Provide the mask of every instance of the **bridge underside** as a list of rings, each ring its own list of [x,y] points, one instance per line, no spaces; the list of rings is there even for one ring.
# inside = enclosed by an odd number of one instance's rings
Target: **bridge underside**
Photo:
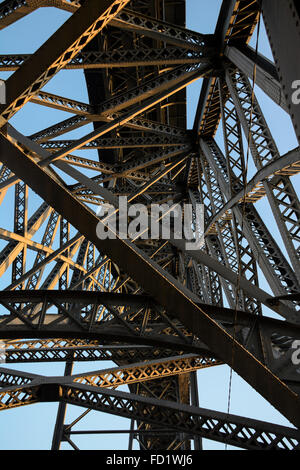
[[[137,439],[139,449],[202,450],[203,438],[246,449],[300,449],[300,374],[294,350],[300,345],[299,282],[300,206],[294,180],[300,170],[300,147],[281,155],[256,96],[257,87],[290,119],[300,143],[300,113],[295,98],[295,81],[300,78],[300,62],[294,59],[299,46],[300,16],[297,0],[256,0],[224,0],[210,35],[185,28],[186,0],[73,0],[6,0],[0,3],[0,36],[37,10],[52,7],[66,12],[66,22],[35,51],[24,51],[0,56],[0,76],[6,79],[0,86],[0,208],[2,212],[0,232],[0,331],[3,365],[0,369],[0,411],[41,402],[59,402],[51,449],[59,449],[62,441],[77,450],[77,435],[106,433],[102,430],[72,429],[90,412],[103,412],[128,419],[129,450]],[[197,235],[197,207],[204,207],[204,243],[193,250],[171,230],[169,239],[162,238],[163,219],[157,221],[160,237],[115,238],[99,239],[99,229],[105,228],[96,211],[107,202],[118,210],[118,196],[127,196],[130,203],[147,205],[161,204],[180,209],[190,203],[195,239]],[[292,423],[288,427],[200,407],[197,381],[202,369],[226,364]],[[82,70],[89,100],[83,101],[84,92],[71,98],[44,90],[56,73],[69,82],[72,96],[72,70]],[[48,377],[8,368],[11,363],[65,363],[64,376]],[[202,81],[193,127],[188,130],[186,87],[197,80]],[[274,58],[274,63],[248,44],[255,35],[257,46],[264,21]],[[31,134],[15,124],[14,116],[32,112]],[[49,126],[42,129],[36,116],[44,108],[49,110]],[[95,362],[93,372],[73,373],[80,362]],[[78,407],[78,418],[66,423],[66,414],[70,406]],[[99,369],[98,361],[112,361],[113,368]],[[126,431],[114,430],[117,436]]]

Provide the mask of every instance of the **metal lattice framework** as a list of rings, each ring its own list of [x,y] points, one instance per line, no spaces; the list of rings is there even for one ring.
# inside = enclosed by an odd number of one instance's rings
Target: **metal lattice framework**
[[[215,34],[203,34],[185,29],[185,0],[73,0],[3,0],[0,5],[0,30],[41,7],[55,7],[69,12],[69,19],[35,52],[0,56],[0,71],[12,71],[5,83],[5,100],[0,106],[0,204],[9,199],[14,204],[12,225],[1,222],[0,274],[2,278],[0,297],[0,335],[5,363],[65,362],[65,376],[48,377],[0,367],[0,410],[44,402],[59,402],[51,449],[59,449],[63,440],[77,450],[76,435],[97,431],[76,431],[72,429],[91,409],[130,419],[129,450],[136,438],[141,449],[200,450],[203,437],[246,449],[300,449],[300,371],[291,359],[293,342],[300,339],[299,300],[300,203],[292,179],[300,170],[300,148],[281,156],[256,96],[254,83],[290,116],[300,143],[299,107],[292,101],[293,81],[300,78],[300,63],[291,56],[299,45],[300,14],[297,0],[223,0]],[[171,233],[170,239],[136,240],[98,239],[96,208],[107,201],[116,207],[119,195],[126,195],[131,203],[161,203],[204,205],[205,242],[200,250],[187,250],[184,242]],[[198,407],[197,370],[227,364],[291,422],[291,428]],[[8,121],[28,103],[70,113],[69,117],[26,137]],[[87,103],[47,92],[42,88],[61,70],[81,69],[86,81],[89,99]],[[264,21],[274,57],[274,64],[248,45],[259,20]],[[203,79],[193,130],[186,129],[186,87],[197,79]],[[74,362],[113,361],[114,367],[73,375]],[[256,203],[261,200],[270,208],[282,240],[276,240]],[[66,408],[73,405],[86,409],[71,423],[65,423]],[[255,173],[249,180],[246,172],[251,157]],[[81,128],[80,139],[64,135]],[[262,275],[274,297],[260,286]],[[222,146],[216,137],[219,125],[223,133]],[[266,308],[279,315],[277,320],[266,314]],[[94,129],[87,133],[84,126],[92,124]],[[86,149],[88,157],[75,154]],[[117,388],[126,385],[127,393]]]

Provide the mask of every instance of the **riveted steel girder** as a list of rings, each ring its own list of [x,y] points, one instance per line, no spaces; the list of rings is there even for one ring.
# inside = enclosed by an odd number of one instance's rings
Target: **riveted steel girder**
[[[191,294],[184,289],[175,279],[163,274],[160,269],[152,260],[145,258],[137,248],[126,240],[114,239],[116,240],[101,240],[101,249],[119,265],[124,267],[128,274],[137,278],[145,290],[151,293],[157,302],[169,310],[197,335],[204,338],[209,348],[218,350],[221,359],[230,364],[232,357],[232,344],[235,344],[235,354],[237,359],[233,367],[237,372],[286,416],[293,423],[299,426],[298,418],[294,411],[300,409],[299,398],[288,388],[279,381],[270,371],[251,355],[230,335],[206,315],[202,311],[191,299]],[[96,227],[98,220],[87,208],[83,206],[41,168],[18,149],[3,136],[1,137],[0,152],[2,161],[16,173],[22,173],[22,178],[57,211],[68,210],[67,220],[97,246],[99,242],[96,233]],[[186,317],[185,312],[188,308],[190,316]],[[268,388],[272,383],[272,392],[270,393]],[[161,289],[156,289],[158,284]]]

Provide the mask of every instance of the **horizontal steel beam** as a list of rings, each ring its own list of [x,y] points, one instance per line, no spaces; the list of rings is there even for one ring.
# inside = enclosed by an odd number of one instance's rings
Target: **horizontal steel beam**
[[[171,47],[163,49],[140,48],[136,49],[121,49],[117,50],[80,52],[65,65],[64,69],[70,70],[75,69],[95,69],[145,66],[172,65],[206,62],[210,60],[214,51],[212,47],[210,51],[204,46],[205,53],[201,54],[192,50],[187,50],[180,48]],[[8,55],[0,55],[0,70],[5,71],[15,71],[27,60],[32,56],[29,54],[12,54]]]
[[[187,133],[186,137],[179,138],[175,138],[171,136],[165,136],[161,134],[153,135],[149,134],[145,136],[136,135],[132,133],[127,137],[120,136],[116,137],[111,137],[96,139],[81,147],[81,150],[88,149],[106,149],[129,148],[141,148],[164,147],[169,147],[191,142],[190,136]],[[54,150],[63,149],[73,145],[75,141],[73,140],[56,140],[42,143],[41,147],[48,150]]]
[[[19,149],[18,149],[3,136],[0,137],[0,154],[2,162],[17,174],[51,206],[58,212],[64,213],[65,217],[74,227],[118,265],[124,269],[129,276],[136,279],[144,290],[152,295],[155,300],[180,320],[197,336],[205,341],[210,350],[217,351],[219,358],[228,364],[282,413],[295,425],[300,425],[300,404],[299,397],[281,382],[263,365],[256,359],[219,325],[205,314],[191,299],[191,292],[164,271],[155,263],[144,255],[138,248],[128,241],[119,239],[111,240],[99,240],[96,233],[96,228],[99,221],[92,212],[78,201],[63,187]],[[235,351],[235,361],[232,365],[232,349],[234,345]],[[187,311],[191,312],[189,316],[185,315]]]
[[[44,0],[5,0],[1,2],[0,9],[0,30],[19,20],[21,18],[27,15],[32,12],[37,8],[43,4]]]
[[[144,422],[167,428],[171,430],[188,433],[250,450],[267,449],[295,450],[300,448],[300,435],[298,430],[252,419],[176,403],[170,401],[144,397],[114,390],[107,390],[103,388],[78,384],[65,384],[55,378],[46,378],[39,384],[25,385],[21,387],[7,387],[0,392],[1,409],[5,409],[40,402],[52,402],[59,401]]]
[[[159,309],[148,296],[78,291],[13,291],[5,291],[0,293],[0,303],[10,310],[10,317],[4,314],[1,315],[0,330],[2,339],[13,332],[21,336],[28,333],[28,322],[21,311],[16,308],[20,303],[24,303],[36,312],[34,321],[31,325],[31,334],[33,338],[41,333],[51,335],[76,335],[72,314],[68,319],[68,315],[76,305],[77,312],[76,323],[80,330],[79,336],[91,335],[100,338],[106,338],[107,328],[121,340],[130,341],[114,323],[101,322],[95,315],[94,320],[86,316],[85,307],[91,306],[95,312],[96,306],[120,306],[141,308],[149,308],[159,316]],[[300,337],[300,326],[268,317],[258,317],[250,313],[198,302],[196,305],[207,315],[220,324],[231,334],[235,331],[236,338],[245,346],[249,345],[250,352],[257,358],[268,365],[273,372],[276,370],[279,377],[289,382],[293,381],[292,387],[299,384],[300,378],[297,372],[297,366],[293,365],[291,358],[293,352],[292,343]],[[49,339],[40,354],[43,359],[61,360],[73,351],[82,360],[87,360],[87,357],[100,357],[94,342],[89,340],[84,347],[82,339],[77,346],[72,341],[70,346],[66,346],[66,341],[54,339],[48,347]],[[22,358],[38,357],[37,351],[30,351],[38,341],[31,340],[27,346],[20,341],[4,342],[5,356],[15,358],[16,354]],[[47,313],[53,304],[60,310],[66,303],[70,304],[66,311],[64,316]],[[282,345],[282,353],[286,354],[284,370],[277,358],[278,349]],[[147,328],[148,334],[152,330],[151,337],[155,334],[155,330],[158,325],[157,321],[153,323],[148,322]],[[127,324],[133,326],[133,331],[138,331],[136,322],[125,313]],[[264,347],[262,351],[260,337],[263,333]],[[132,343],[138,340],[134,333],[131,338]],[[182,326],[178,326],[177,332],[182,335]],[[282,344],[276,338],[287,338]],[[203,350],[202,346],[195,343],[193,347],[199,348]],[[140,335],[140,340],[146,339],[145,335]],[[173,347],[181,347],[176,341]],[[269,298],[269,305],[273,304],[273,300]],[[160,330],[164,331],[165,327],[161,325]],[[164,313],[162,319],[168,319]],[[39,303],[39,309],[34,308]],[[192,345],[185,344],[185,348]],[[210,356],[215,356],[211,351]],[[120,353],[119,358],[123,359]]]
[[[102,345],[99,341],[95,340],[71,339],[57,338],[53,339],[23,340],[9,340],[3,341],[5,348],[5,363],[45,362],[64,362],[72,357],[73,362],[92,361],[112,361],[119,364],[149,360],[155,357],[165,358],[174,355],[180,355],[180,348],[175,352],[170,349],[140,345],[136,344],[128,345]],[[207,361],[203,355],[203,364]]]

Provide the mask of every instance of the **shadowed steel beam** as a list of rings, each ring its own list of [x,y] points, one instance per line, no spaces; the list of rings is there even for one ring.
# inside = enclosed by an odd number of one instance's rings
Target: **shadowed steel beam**
[[[234,285],[238,285],[238,278],[237,274],[205,253],[201,250],[195,250],[188,252],[186,252],[184,241],[175,239],[171,233],[171,243],[180,250],[189,254],[191,258],[210,267],[216,272],[220,274],[224,279],[228,280]],[[84,175],[65,165],[61,162],[57,162],[55,164],[74,178],[79,180],[95,193],[100,195],[110,202],[112,204],[116,206],[116,198],[110,191],[105,188],[100,187]],[[242,275],[239,282],[242,288],[250,295],[270,307],[270,306],[267,302],[269,295],[261,289],[253,284],[245,278]],[[31,142],[11,127],[9,129],[10,135],[26,145],[34,151],[39,152],[40,155],[46,155],[46,151],[42,150],[40,151],[36,144]],[[298,321],[295,311],[283,304],[279,304],[278,306],[273,306],[274,311],[285,317]],[[224,180],[223,184],[221,185],[225,195],[227,192],[227,187]],[[215,163],[210,163],[214,166],[215,166]],[[222,177],[219,181],[223,181]]]
[[[160,326],[161,332],[157,331],[155,325],[148,324],[148,330],[152,332],[137,336],[123,326],[119,326],[114,323],[110,324],[95,322],[86,329],[86,321],[85,314],[74,323],[72,318],[67,318],[51,313],[43,314],[45,307],[45,302],[36,316],[35,323],[39,322],[39,329],[34,329],[18,318],[18,311],[12,307],[10,316],[2,315],[1,328],[1,338],[11,338],[18,335],[34,337],[46,337],[46,340],[14,341],[10,340],[4,341],[5,357],[8,362],[25,362],[47,360],[53,362],[66,360],[72,353],[75,361],[100,360],[113,360],[118,364],[124,364],[127,359],[131,363],[135,357],[140,360],[153,359],[152,348],[139,350],[147,344],[155,349],[154,358],[160,352],[164,358],[173,356],[170,351],[194,353],[199,357],[199,367],[203,368],[221,364],[220,359],[199,341],[191,343],[186,341],[192,335],[182,327],[176,331],[185,335],[181,339],[168,333],[161,333],[166,329],[166,324]],[[294,324],[268,317],[260,317],[244,312],[203,304],[197,304],[207,315],[224,326],[229,333],[236,329],[237,338],[246,346],[255,357],[265,362],[273,372],[296,391],[300,391],[300,381],[297,366],[292,363],[293,342],[300,337],[299,325]],[[58,302],[55,295],[48,292],[46,299],[48,305],[54,304],[58,307],[64,302],[63,295]],[[124,346],[101,346],[102,342],[114,341],[118,343],[125,341],[133,346],[127,346],[128,352],[124,351]],[[19,301],[17,297],[14,301],[7,302],[1,299],[1,303],[6,307]],[[262,351],[261,344],[261,334],[264,338],[264,345]],[[141,343],[136,352],[130,348],[136,348],[137,342]],[[139,325],[131,322],[132,326],[137,330]],[[38,300],[31,299],[33,307]],[[281,357],[279,362],[277,356],[279,349]],[[105,296],[103,301],[106,306],[111,304],[105,302]],[[85,307],[90,304],[80,304]]]
[[[151,423],[163,425],[169,428],[180,430],[181,432],[188,431],[200,436],[228,443],[244,448],[280,448],[283,444],[285,448],[299,448],[299,431],[246,418],[242,418],[235,416],[185,405],[178,405],[173,402],[163,401],[131,395],[122,392],[112,391],[106,394],[104,390],[99,391],[98,401],[96,391],[88,386],[62,386],[63,399],[69,403],[87,407],[87,401],[92,408]],[[284,436],[287,440],[288,444],[283,443]],[[271,440],[272,433],[276,434]],[[95,404],[91,403],[94,398]],[[130,402],[132,406],[128,407]]]
[[[74,290],[58,290],[56,291],[40,290],[30,290],[10,291],[6,290],[0,292],[0,301],[27,302],[35,302],[40,303],[47,299],[54,299],[59,302],[72,303],[74,302],[79,303],[87,304],[91,303],[96,304],[104,304],[117,306],[120,305],[124,305],[141,306],[151,301],[150,297],[145,295],[119,294],[104,292],[94,292]]]
[[[77,115],[70,118],[68,118],[55,124],[33,134],[29,137],[34,141],[43,142],[48,140],[48,139],[56,137],[64,134],[78,128],[86,125],[90,123],[91,119],[85,116]]]
[[[249,81],[245,75],[240,71],[236,73],[230,69],[226,69],[226,81],[236,107],[245,135],[249,135],[249,144],[255,165],[258,171],[264,165],[269,162],[280,158],[279,152],[254,93],[251,92],[251,86]],[[300,268],[299,254],[298,252],[299,246],[300,218],[300,205],[298,197],[288,176],[283,175],[275,180],[275,184],[271,185],[269,181],[264,180],[263,185],[271,208],[279,230],[299,282],[300,278],[299,272]],[[253,112],[252,119],[249,115],[249,106],[252,103]]]
[[[62,303],[75,304],[79,304],[83,306],[91,305],[122,306],[129,306],[137,308],[143,306],[155,309],[157,307],[151,298],[147,295],[119,294],[108,292],[92,292],[73,290],[74,291],[25,290],[20,291],[4,291],[0,292],[0,301],[3,305],[8,304],[28,303],[37,304],[47,303],[50,305],[53,303],[58,304]],[[300,336],[300,325],[285,321],[274,319],[270,317],[262,316],[258,317],[249,312],[226,308],[197,301],[196,304],[208,315],[218,321],[229,325],[233,325],[235,320],[237,325],[250,328],[250,329],[256,324],[265,329],[272,330],[283,336]],[[278,304],[280,300],[286,300],[284,295],[283,299],[269,297],[266,303],[269,305]],[[49,322],[52,314],[48,314]],[[48,325],[45,317],[45,326]],[[61,318],[62,324],[65,318]],[[0,334],[4,334],[3,328]],[[290,296],[286,296],[288,301]],[[100,323],[95,322],[95,326]]]
[[[199,341],[190,343],[191,333],[179,324],[178,328],[169,320],[169,324],[180,337],[172,336],[171,332],[166,330],[168,324],[160,324],[158,332],[158,323],[148,323],[147,333],[141,332],[137,337],[140,325],[129,319],[130,330],[113,322],[100,322],[86,317],[86,309],[91,305],[95,308],[103,304],[109,308],[110,304],[133,305],[135,301],[141,302],[140,296],[117,295],[112,303],[112,296],[102,295],[93,296],[90,300],[84,291],[77,298],[70,295],[65,299],[62,292],[44,292],[44,297],[33,295],[28,291],[25,300],[28,306],[36,312],[34,322],[30,324],[16,307],[24,299],[21,293],[17,293],[2,295],[0,300],[4,307],[10,311],[10,315],[1,315],[1,338],[9,338],[17,336],[46,337],[46,340],[14,341],[4,341],[5,360],[15,363],[19,357],[24,362],[47,360],[52,362],[66,360],[72,353],[76,361],[112,359],[119,364],[124,364],[127,358],[130,363],[136,356],[139,360],[152,359],[151,351],[137,352],[123,351],[124,347],[116,346],[98,347],[99,342],[115,341],[119,343],[124,341],[133,345],[126,348],[135,348],[137,340],[142,345],[146,344],[165,349],[162,357],[169,358],[171,354],[168,350],[189,352],[199,355],[199,368],[221,365],[220,360]],[[292,362],[293,342],[300,337],[299,325],[252,314],[247,312],[232,310],[207,304],[197,303],[198,307],[214,320],[223,325],[230,334],[235,330],[237,339],[259,360],[263,361],[274,373],[297,393],[300,389],[300,380],[296,365]],[[67,317],[52,313],[45,313],[53,304],[60,310],[66,299],[70,305],[80,305],[81,313],[76,319],[66,311]],[[158,307],[145,300],[144,305],[148,304],[152,312],[158,312]],[[56,339],[64,336],[77,338],[73,340]],[[33,307],[38,304],[42,305],[39,310]],[[264,339],[262,349],[261,334]],[[120,377],[116,371],[113,376]],[[167,316],[161,312],[163,316],[167,321]],[[278,360],[278,351],[280,351],[280,360]],[[91,374],[96,377],[100,374]],[[38,328],[33,328],[38,324]]]
[[[183,337],[178,337],[162,332],[168,326],[165,322],[162,324],[159,332],[153,330],[150,335],[146,333],[138,335],[134,334],[132,330],[129,331],[124,325],[118,325],[114,323],[107,326],[102,323],[97,322],[89,329],[86,328],[86,322],[77,321],[77,325],[68,317],[60,318],[55,314],[45,314],[41,320],[41,327],[37,328],[33,328],[32,324],[26,324],[22,319],[17,316],[18,313],[13,308],[9,307],[11,314],[7,316],[3,316],[1,328],[1,335],[3,339],[17,339],[21,336],[24,338],[31,338],[37,336],[46,340],[59,338],[76,339],[80,338],[89,341],[103,342],[108,344],[113,343],[126,343],[131,345],[148,346],[161,349],[191,353],[207,357],[214,358],[215,355],[211,353],[205,344],[199,340],[197,343],[192,344],[189,337],[183,335],[187,333],[182,326],[179,330]],[[88,348],[89,358],[93,358],[92,351]],[[136,328],[140,326],[136,324],[132,325]],[[7,304],[3,302],[7,309]]]
[[[197,70],[184,74],[176,85],[171,86],[161,93],[145,100],[141,105],[137,106],[127,113],[119,117],[113,121],[104,125],[98,129],[95,130],[82,138],[77,140],[74,144],[66,148],[55,153],[51,156],[45,159],[41,163],[42,166],[46,166],[50,163],[62,158],[71,152],[78,149],[99,137],[125,124],[129,121],[152,107],[183,88],[193,81],[199,78],[210,70],[206,67],[200,68]],[[124,107],[125,103],[122,103],[122,107]]]
[[[203,45],[210,44],[213,42],[213,35],[203,34],[181,27],[176,24],[172,24],[128,9],[123,9],[111,22],[111,26],[133,32],[141,35],[189,49],[190,48],[196,51],[201,51]],[[70,11],[75,11],[78,7],[75,1],[69,4],[63,0],[48,0],[53,6]]]
[[[191,299],[192,294],[175,279],[164,271],[155,263],[130,242],[121,239],[99,240],[96,234],[96,228],[99,221],[92,212],[78,201],[64,188],[32,160],[1,135],[0,142],[0,153],[3,163],[11,168],[13,172],[17,174],[52,207],[58,212],[63,213],[69,222],[90,241],[118,265],[124,268],[128,275],[138,280],[142,288],[151,294],[155,300],[169,311],[197,336],[203,339],[210,349],[218,352],[220,359],[233,366],[234,370],[240,375],[294,424],[300,427],[300,406],[299,397],[292,391],[219,325],[205,314]],[[235,361],[232,365],[232,349],[233,345],[235,349]],[[190,315],[185,315],[188,310]]]
[[[114,119],[119,118],[115,113],[125,108],[127,108],[150,97],[171,89],[176,85],[190,78],[190,82],[202,76],[202,74],[209,73],[210,69],[207,65],[205,69],[198,64],[189,66],[185,65],[176,67],[141,83],[140,85],[133,88],[124,93],[121,93],[103,102],[96,105],[95,109],[90,105],[42,91],[38,92],[31,100],[35,103],[54,108],[75,113],[84,116],[89,120],[106,120],[110,115],[114,115]]]
[[[255,0],[223,0],[218,21],[215,31],[216,42],[219,49],[219,53],[223,55],[227,44],[231,41],[237,42],[242,45],[247,44],[251,38],[258,19],[259,6]],[[219,94],[215,78],[204,80],[195,117],[193,128],[196,134],[201,132],[204,135],[214,136],[216,132],[221,116],[221,110],[219,104]]]
[[[65,402],[59,402],[56,420],[55,426],[53,434],[51,450],[59,450],[60,448],[61,441],[63,436],[63,429],[66,411],[67,405]],[[73,363],[70,359],[66,361],[64,376],[70,376],[72,372],[73,367]]]
[[[193,250],[189,252],[186,251],[184,241],[175,239],[173,235],[171,234],[170,242],[180,250],[189,254],[192,259],[210,267],[216,272],[229,281],[234,285],[238,285],[238,278],[237,274],[205,253],[201,250]],[[116,206],[117,202],[115,195],[105,188],[99,187],[99,185],[95,183],[84,175],[61,162],[56,162],[56,165],[65,172],[85,185],[95,193],[100,195],[112,204]],[[270,305],[266,303],[269,295],[261,289],[253,284],[241,275],[240,285],[248,294],[270,307]],[[43,150],[40,150],[36,143],[32,143],[27,138],[23,136],[10,126],[9,131],[10,135],[27,146],[32,150],[37,152],[37,154],[46,156],[47,151]],[[281,315],[290,319],[294,319],[298,322],[295,312],[287,306],[282,304],[271,307],[275,311]],[[221,186],[225,195],[227,192],[227,187],[224,180],[223,184]],[[220,181],[223,181],[223,177],[220,176]],[[212,166],[215,166],[215,163],[211,162]]]
[[[229,26],[233,23],[234,13],[237,11],[238,3],[240,3],[235,0],[225,0],[222,4],[219,18],[216,27],[215,32],[217,45],[220,49],[224,48],[224,42],[229,30]],[[193,126],[193,130],[197,135],[203,125],[203,119],[207,110],[207,106],[212,92],[213,80],[212,78],[207,78],[203,80],[203,81],[196,113]]]
[[[241,226],[244,220],[244,231],[250,246],[262,269],[275,295],[286,292],[297,292],[299,288],[298,282],[294,272],[291,268],[288,261],[281,251],[280,248],[270,233],[267,227],[252,204],[247,204],[244,208],[244,216],[241,207],[237,206],[233,209],[238,221]],[[227,172],[223,169],[226,168],[225,159],[220,149],[215,141],[200,139],[200,146],[205,156],[218,180],[219,190],[230,198]],[[283,314],[292,316],[289,318],[296,322],[299,321],[296,311],[291,312],[290,309]]]
[[[78,127],[86,125],[93,120],[102,120],[105,122],[109,122],[119,117],[117,112],[112,115],[110,116],[96,116],[94,115],[78,116],[62,121],[56,124],[38,132],[29,137],[34,141],[43,142],[68,132]],[[136,116],[126,123],[126,127],[152,133],[171,135],[175,137],[181,137],[186,134],[186,130],[175,127],[162,123],[149,120],[140,116]]]
[[[180,354],[180,348],[175,353],[171,350],[134,344],[135,345],[123,345],[119,346],[106,344],[106,346],[95,340],[88,340],[55,338],[55,339],[23,340],[11,340],[5,341],[5,359],[6,363],[41,362],[64,362],[72,354],[74,362],[91,361],[113,361],[116,363],[135,361],[133,362],[140,362],[144,360],[149,360],[154,357],[158,357],[162,358]],[[202,357],[205,363],[206,358]]]
[[[64,69],[94,69],[119,67],[131,67],[155,65],[170,65],[205,62],[212,58],[213,50],[202,55],[192,50],[186,50],[179,48],[155,49],[141,49],[123,49],[108,51],[96,51],[82,52],[78,54],[64,66]],[[7,71],[15,71],[32,55],[28,54],[12,54],[10,55],[0,55],[0,70]]]
[[[197,108],[193,127],[194,133],[198,134],[202,129],[201,126],[203,127],[203,123],[205,112],[211,96],[211,90],[214,80],[214,79],[210,77],[211,78],[204,78],[203,83],[200,94],[200,96]]]
[[[128,385],[134,383],[167,377],[188,372],[189,371],[194,371],[207,366],[202,364],[201,359],[191,355],[184,355],[182,356],[169,358],[140,363],[136,363],[129,366],[92,372],[87,374],[77,374],[70,377],[65,377],[71,375],[72,367],[72,362],[67,362],[65,370],[65,376],[64,380],[69,382],[80,383],[100,387],[110,388],[111,387],[115,388],[121,385]],[[52,450],[58,450],[63,436],[63,427],[66,409],[66,402],[60,402],[58,410],[57,417],[52,444]],[[218,363],[212,361],[210,365],[218,365]]]

